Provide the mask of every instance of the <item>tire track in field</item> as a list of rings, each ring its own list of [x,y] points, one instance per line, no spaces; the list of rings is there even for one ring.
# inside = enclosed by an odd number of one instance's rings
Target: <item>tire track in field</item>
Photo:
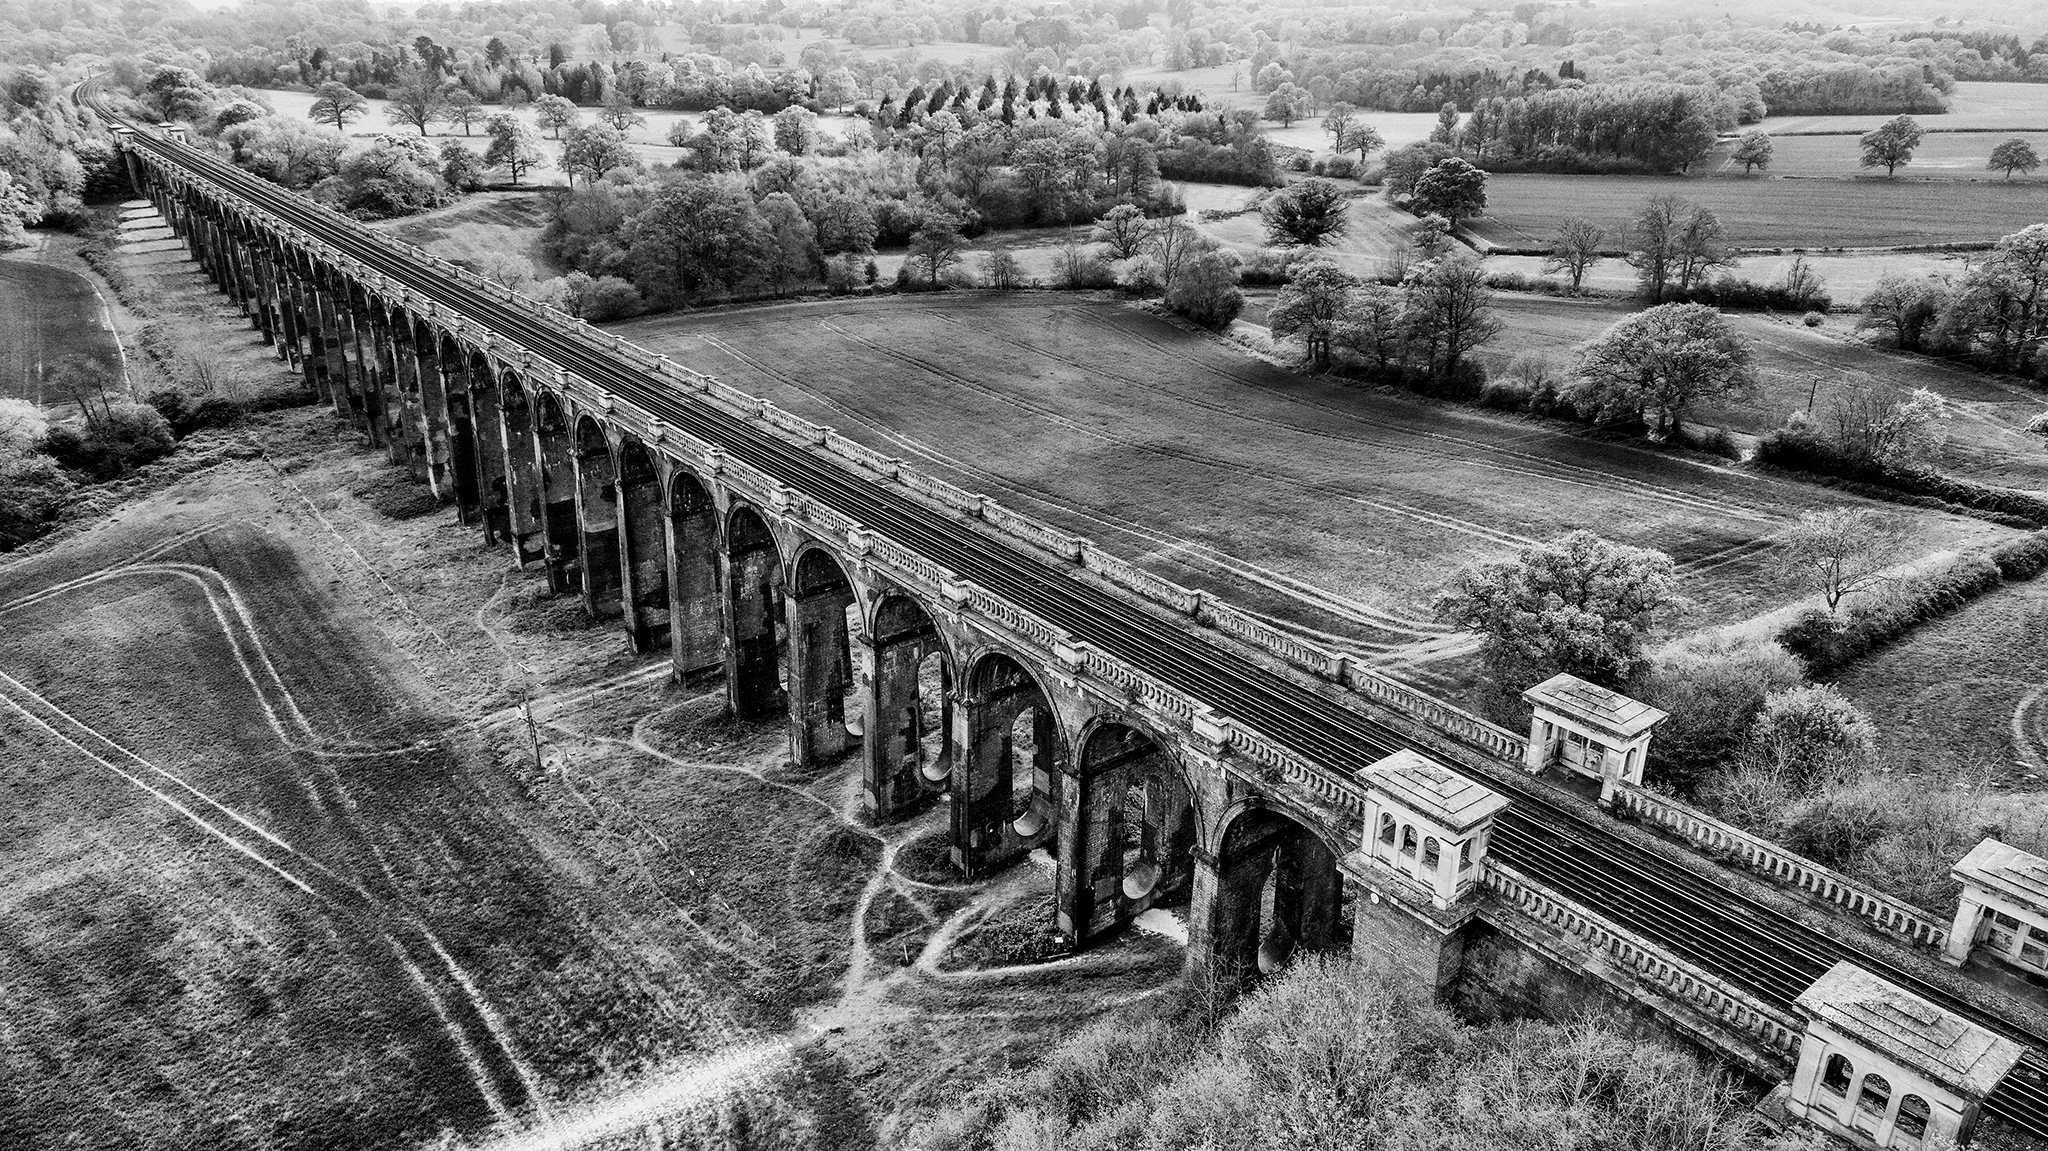
[[[1375,501],[1347,492],[1332,481],[1309,480],[1216,457],[1190,449],[1122,437],[1085,427],[1050,409],[988,387],[913,354],[896,350],[825,321],[821,326],[882,355],[1034,417],[1110,445],[1165,456],[1237,476],[1252,475],[1284,487],[1374,508],[1430,526],[1464,533],[1494,545],[1519,546],[1532,541],[1481,524],[1388,501]],[[1402,620],[1411,626],[1420,621]]]
[[[381,937],[420,989],[464,1061],[486,1104],[502,1122],[511,1118],[497,1079],[506,1074],[525,1100],[544,1114],[546,1109],[539,1077],[519,1055],[508,1027],[469,975],[416,913],[389,907],[359,882],[342,875],[168,769],[144,757],[82,721],[5,672],[0,672],[0,701],[79,754],[169,806],[193,824],[318,901],[324,908]],[[137,560],[106,568],[0,605],[2,615],[117,578],[159,576],[197,586],[211,608],[241,672],[285,752],[320,757],[340,788],[332,759],[379,757],[420,749],[422,743],[341,751],[325,745],[271,659],[247,604],[223,572],[194,564],[157,562],[150,559],[215,529],[215,524],[182,533],[138,554]],[[421,964],[397,935],[408,931],[419,937],[442,965],[457,994],[445,997],[423,973]],[[117,765],[100,752],[109,752],[161,778],[190,800],[182,800]],[[209,808],[255,838],[240,836],[192,808]],[[490,1053],[480,1056],[468,1028],[479,1027],[490,1041]],[[458,1020],[464,1009],[474,1019],[466,1025]],[[344,811],[354,807],[341,795]],[[350,818],[362,834],[361,820]]]
[[[1438,625],[1356,601],[1287,574],[1231,555],[1203,542],[1160,531],[1100,509],[1083,509],[1041,488],[993,472],[946,453],[868,417],[834,397],[733,348],[716,337],[699,336],[702,341],[755,372],[786,387],[804,393],[914,455],[1001,489],[1025,500],[1160,548],[1178,551],[1225,574],[1259,585],[1289,598],[1373,630],[1412,636],[1434,634]],[[1346,638],[1343,642],[1374,648],[1394,646],[1377,642]]]
[[[1691,510],[1762,522],[1782,518],[1757,506],[1692,492],[1510,447],[1518,440],[1559,437],[1561,433],[1543,431],[1495,442],[1396,423],[1294,394],[1229,371],[1086,309],[1063,309],[1071,318],[1121,336],[1241,388],[1255,388],[1276,398],[1337,419],[1405,437],[1446,443],[1479,455],[1457,454],[1447,449],[1358,438],[1302,427],[1269,417],[1258,416],[1175,392],[1177,399],[1234,418],[1267,424],[1296,434],[1331,440],[1350,447],[1366,445],[1407,453],[1442,462],[1453,462],[1500,472],[1660,500]],[[1530,467],[1501,463],[1483,456],[1503,456],[1537,466]],[[1056,360],[1062,358],[1028,343],[1016,342],[1021,347]],[[1065,359],[1078,370],[1099,375],[1102,370]]]
[[[519,1087],[537,1109],[544,1109],[537,1082],[510,1049],[482,1050],[471,1035],[471,1026],[493,1033],[481,1002],[466,1002],[477,1021],[465,1026],[450,1001],[466,995],[444,995],[400,936],[413,933],[440,954],[462,993],[468,979],[420,920],[385,909],[365,888],[314,859],[246,815],[201,790],[176,773],[144,757],[82,721],[5,672],[0,672],[0,702],[50,738],[175,812],[193,826],[307,896],[331,916],[382,942],[414,983],[460,1057],[481,1099],[500,1123],[513,1120],[503,1087]],[[157,777],[168,786],[160,786],[118,761]],[[211,818],[200,808],[209,808],[224,819]]]

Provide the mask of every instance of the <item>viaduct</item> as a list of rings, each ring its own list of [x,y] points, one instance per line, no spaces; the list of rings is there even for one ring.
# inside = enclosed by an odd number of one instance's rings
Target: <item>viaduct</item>
[[[787,715],[791,756],[800,764],[858,755],[869,814],[883,822],[944,804],[955,864],[984,875],[1042,848],[1056,860],[1057,931],[1082,948],[1156,905],[1186,905],[1190,967],[1241,983],[1305,950],[1354,948],[1443,986],[1458,974],[1466,939],[1490,930],[1606,982],[1762,1076],[1788,1077],[1786,1108],[1872,1145],[1910,1147],[1934,1133],[1966,1131],[1980,1110],[2020,1133],[2048,1139],[2048,1041],[1886,958],[1894,946],[1942,948],[1946,923],[1639,787],[1651,718],[1634,702],[1578,684],[1548,684],[1531,738],[1487,723],[1337,656],[1275,632],[1212,596],[1160,580],[1095,547],[359,226],[228,165],[165,130],[117,129],[129,173],[213,281],[320,396],[522,566],[537,565],[595,616],[617,619],[636,651],[665,656],[677,677],[718,677],[739,716]],[[1657,845],[1642,822],[1729,854],[1868,921],[1869,936],[1819,930],[1743,890],[1725,869]],[[1634,827],[1527,774],[1589,747],[1606,804],[1634,817]],[[1917,1039],[1857,1037],[1857,1003],[1924,1021]],[[1945,1043],[1977,1052],[1962,1071],[1955,1054],[1913,1058]]]

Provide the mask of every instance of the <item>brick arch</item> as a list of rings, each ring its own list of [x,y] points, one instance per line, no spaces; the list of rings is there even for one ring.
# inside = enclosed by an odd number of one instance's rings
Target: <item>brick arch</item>
[[[960,679],[965,703],[965,735],[959,742],[951,786],[954,843],[970,875],[986,874],[1040,847],[1058,850],[1061,778],[1071,768],[1073,745],[1069,733],[1080,725],[1064,715],[1035,660],[1001,643],[984,643],[966,659]]]
[[[1192,892],[1199,819],[1198,791],[1176,744],[1139,717],[1120,711],[1091,716],[1077,737],[1073,786],[1078,792],[1074,826],[1066,830],[1060,861],[1061,930],[1082,943],[1113,931],[1151,907],[1183,904]]]
[[[939,616],[910,590],[888,583],[871,588],[861,646],[867,690],[865,789],[866,806],[877,819],[890,820],[918,811],[946,789],[957,759],[953,720],[960,666],[954,640],[939,624]]]
[[[503,364],[498,369],[498,400],[503,429],[504,465],[508,486],[508,531],[520,567],[545,558],[547,551],[542,464],[535,432],[536,393],[519,370]]]
[[[575,478],[575,507],[582,592],[586,611],[595,618],[607,618],[621,614],[623,584],[617,510],[616,459],[612,439],[604,422],[594,415],[577,409],[571,417],[572,459]]]
[[[716,488],[692,469],[671,459],[664,483],[664,505],[669,524],[670,647],[673,668],[679,679],[723,666],[726,607],[719,567],[726,546]]]
[[[670,622],[667,537],[664,521],[667,500],[659,458],[638,436],[621,432],[614,437],[622,572],[622,609],[630,639],[637,652],[657,650],[668,643]]]
[[[534,448],[539,470],[538,496],[540,523],[551,590],[557,593],[582,591],[581,540],[577,517],[577,478],[574,459],[575,407],[555,389],[535,384],[532,408]]]
[[[1345,917],[1348,886],[1337,864],[1350,846],[1330,839],[1331,831],[1310,813],[1255,795],[1230,805],[1214,827],[1211,845],[1217,876],[1208,922],[1209,967],[1226,985],[1244,987],[1283,968],[1296,953],[1347,949],[1351,929]]]
[[[779,711],[783,706],[785,651],[788,640],[783,606],[785,561],[783,547],[768,516],[749,502],[734,500],[724,516],[723,549],[728,578],[725,602],[731,641],[726,659],[726,677],[730,710],[743,718],[762,717]]]

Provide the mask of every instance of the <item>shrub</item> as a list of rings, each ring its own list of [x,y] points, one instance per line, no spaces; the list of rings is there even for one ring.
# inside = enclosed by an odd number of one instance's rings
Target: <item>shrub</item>
[[[1159,294],[1163,285],[1160,267],[1156,259],[1149,255],[1140,255],[1117,263],[1114,270],[1118,286],[1130,294],[1147,297]]]
[[[2001,569],[1986,555],[1965,556],[1940,573],[1898,581],[1850,610],[1843,620],[1817,610],[1806,613],[1778,634],[1777,641],[1802,658],[1812,671],[1819,672],[1838,667],[1905,633],[1916,625],[1948,613],[2003,584]]]
[[[1240,272],[1236,256],[1226,251],[1208,250],[1199,253],[1187,260],[1166,294],[1165,301],[1168,308],[1196,323],[1213,329],[1225,327],[1241,313],[1245,298],[1238,286]]]
[[[1728,310],[1771,310],[1806,314],[1824,312],[1832,306],[1832,299],[1823,291],[1797,288],[1783,284],[1766,284],[1738,277],[1725,275],[1696,286],[1687,292],[1672,293],[1668,298],[1684,302],[1701,303]]]
[[[1333,178],[1348,179],[1356,177],[1359,165],[1357,161],[1347,156],[1338,156],[1324,162],[1322,174]]]
[[[1937,501],[1932,506],[1951,504],[1990,516],[2007,516],[2030,526],[2048,526],[2048,499],[2023,491],[1984,484],[1919,467],[1890,467],[1850,457],[1809,424],[1790,423],[1760,438],[1757,455],[1758,461],[1784,468],[1844,478],[1865,485],[1881,498],[1896,499],[1901,494]]]
[[[2008,542],[1992,550],[1988,557],[2005,579],[2014,581],[2031,579],[2048,569],[2048,532],[2038,532],[2023,539]]]
[[[1799,792],[1815,790],[1824,782],[1857,777],[1876,755],[1876,730],[1866,714],[1831,685],[1796,685],[1776,690],[1764,697],[1748,732],[1748,746]]]
[[[10,550],[42,534],[69,500],[75,486],[52,458],[46,455],[29,455],[0,461],[0,551]]]
[[[1070,245],[1054,255],[1053,262],[1053,286],[1066,290],[1091,290],[1115,286],[1115,275],[1109,265],[1093,247]]]
[[[208,397],[195,403],[189,395],[174,389],[163,389],[149,393],[143,401],[163,417],[175,437],[182,439],[200,428],[228,426],[240,417],[243,406],[221,397]]]
[[[1711,639],[1667,652],[1655,660],[1634,690],[1639,697],[1670,714],[1652,744],[1651,775],[1683,793],[1693,793],[1713,769],[1729,761],[1749,736],[1767,701],[1804,683],[1804,672],[1794,655],[1780,645],[1759,637]]]
[[[87,425],[71,422],[52,428],[47,441],[47,452],[62,466],[100,480],[115,478],[173,451],[176,440],[166,419],[153,408],[139,403],[116,403]]]
[[[1831,868],[1846,869],[1868,847],[1880,839],[1888,829],[1888,805],[1869,791],[1840,786],[1796,801],[1779,816],[1780,835],[1785,845],[1797,853]]]
[[[1817,311],[1808,311],[1802,318],[1802,322],[1806,327],[1815,328],[1822,326],[1825,320],[1825,315]]]
[[[1258,286],[1282,286],[1290,281],[1295,258],[1292,254],[1282,251],[1262,248],[1253,252],[1248,258],[1239,258],[1240,283]]]

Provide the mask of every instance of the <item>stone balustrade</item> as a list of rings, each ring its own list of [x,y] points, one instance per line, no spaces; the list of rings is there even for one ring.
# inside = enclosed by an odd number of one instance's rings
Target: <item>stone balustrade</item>
[[[1672,1001],[1681,1003],[1750,1039],[1768,1056],[1787,1061],[1796,1053],[1803,1028],[1797,1020],[1562,895],[1528,880],[1513,868],[1492,858],[1486,862],[1485,885],[1507,903],[1536,921],[1578,941]]]
[[[1946,919],[1920,909],[1679,801],[1625,782],[1615,786],[1615,806],[1704,849],[1730,857],[1776,880],[1814,894],[1911,941],[1940,949],[1949,934]]]

